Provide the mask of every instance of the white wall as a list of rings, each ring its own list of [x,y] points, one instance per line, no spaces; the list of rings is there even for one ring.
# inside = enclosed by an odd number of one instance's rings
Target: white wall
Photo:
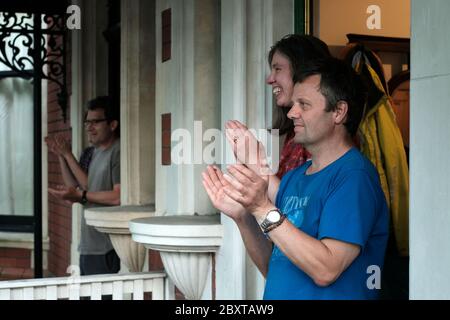
[[[346,33],[351,33],[381,36],[398,37],[410,38],[410,0],[314,0],[314,10],[315,27],[314,34],[331,46],[341,46],[347,43]],[[379,6],[381,14],[381,29],[368,29],[366,21],[372,15],[367,13],[367,8],[371,5],[375,5]]]
[[[410,200],[410,299],[450,299],[450,212],[449,207],[450,187],[448,159],[450,158],[450,148],[449,144],[450,128],[448,124],[450,117],[449,103],[450,99],[450,43],[448,39],[450,24],[448,17],[450,10],[450,1],[444,0],[425,1],[419,0],[412,0],[411,77],[411,100],[410,109],[411,131],[410,164],[411,179]]]

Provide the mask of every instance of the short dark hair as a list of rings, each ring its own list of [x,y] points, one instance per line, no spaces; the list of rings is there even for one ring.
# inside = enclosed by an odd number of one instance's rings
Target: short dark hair
[[[106,119],[109,124],[114,120],[118,122],[118,126],[114,131],[117,137],[120,135],[120,117],[119,108],[109,96],[100,96],[88,101],[86,105],[85,119],[86,119],[88,111],[92,111],[100,109],[104,110],[104,114]]]
[[[323,41],[313,36],[307,35],[290,34],[285,36],[274,44],[269,51],[268,60],[270,66],[274,55],[277,51],[287,57],[290,63],[292,74],[303,64],[310,60],[331,57],[328,47]],[[290,108],[279,108],[277,107],[275,112],[277,113],[275,122],[273,128],[279,129],[279,134],[282,135],[288,132],[293,132],[293,122],[286,116]]]
[[[117,110],[114,105],[111,98],[108,96],[100,96],[88,101],[86,105],[86,111],[94,111],[92,110],[102,109],[104,110],[105,118],[110,122],[114,120],[120,121],[119,120],[119,116]],[[86,113],[87,116],[87,112]]]
[[[363,80],[349,64],[336,58],[323,59],[310,61],[301,66],[295,71],[294,78],[294,83],[301,83],[307,78],[314,75],[321,75],[319,89],[325,98],[327,104],[325,110],[329,112],[335,110],[339,101],[344,101],[348,104],[347,118],[344,124],[349,134],[353,137],[356,133],[363,116],[367,97],[367,90]]]

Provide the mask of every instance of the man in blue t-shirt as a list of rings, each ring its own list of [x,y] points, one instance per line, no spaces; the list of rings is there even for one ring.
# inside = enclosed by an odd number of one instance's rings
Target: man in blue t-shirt
[[[203,176],[204,186],[215,207],[229,216],[237,223],[248,253],[267,280],[264,295],[264,299],[373,299],[377,297],[388,234],[388,209],[376,170],[373,166],[352,144],[362,117],[366,98],[365,89],[353,69],[340,60],[332,59],[314,61],[295,71],[295,86],[292,97],[293,105],[287,116],[294,121],[295,142],[303,144],[312,155],[311,160],[300,167],[287,173],[280,182],[276,177],[265,172],[264,158],[255,164],[247,163],[238,155],[248,153],[236,151],[246,147],[239,140],[254,139],[245,126],[235,120],[227,124],[227,128],[233,128],[235,134],[230,140],[238,158],[243,164],[228,166],[228,174],[224,174],[217,168],[209,166]]]

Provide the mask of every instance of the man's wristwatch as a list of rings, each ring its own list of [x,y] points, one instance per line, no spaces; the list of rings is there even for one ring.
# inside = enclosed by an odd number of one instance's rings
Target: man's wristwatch
[[[87,190],[83,190],[82,195],[82,197],[80,203],[84,205],[85,204],[88,202],[87,197]]]
[[[269,211],[266,215],[264,219],[261,223],[260,226],[264,233],[266,234],[274,229],[280,225],[286,219],[286,215],[283,214],[280,210],[276,208]]]

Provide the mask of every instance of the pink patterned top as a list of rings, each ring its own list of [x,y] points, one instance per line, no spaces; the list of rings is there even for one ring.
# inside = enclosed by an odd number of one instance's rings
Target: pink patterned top
[[[283,175],[287,173],[288,171],[298,167],[308,160],[311,156],[307,150],[300,144],[294,142],[293,137],[294,139],[294,134],[292,133],[287,136],[283,149],[281,153],[280,160],[279,169],[277,173],[277,178],[281,179]]]

